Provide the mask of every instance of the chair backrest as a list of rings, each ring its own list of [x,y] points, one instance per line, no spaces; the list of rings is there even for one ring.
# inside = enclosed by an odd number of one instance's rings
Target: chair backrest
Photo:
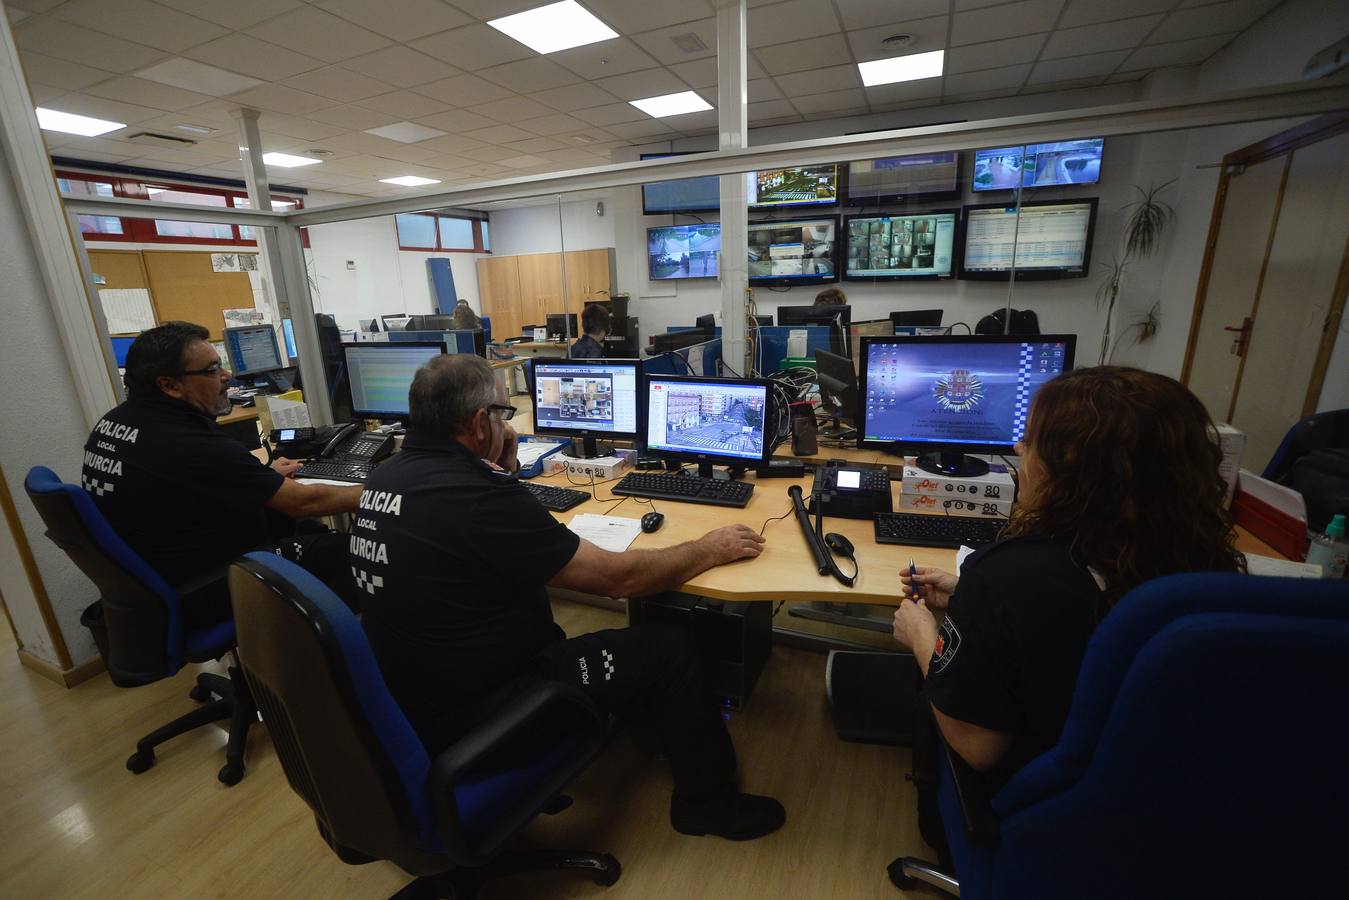
[[[1250,859],[1241,860],[1242,849],[1293,863],[1272,876],[1284,896],[1349,896],[1325,889],[1329,872],[1349,854],[1349,831],[1342,824],[1349,807],[1349,780],[1342,775],[1349,752],[1349,706],[1341,695],[1349,680],[1349,582],[1254,577],[1232,574],[1192,574],[1157,579],[1128,594],[1102,622],[1086,651],[1067,725],[1057,746],[1025,767],[994,800],[1005,814],[995,869],[995,895],[1044,897],[1069,895],[1097,897],[1138,896],[1144,885],[1165,885],[1168,895],[1244,896],[1251,883]]]
[[[32,468],[25,479],[25,489],[46,526],[47,535],[73,562],[99,589],[108,641],[107,667],[114,683],[124,686],[148,683],[176,673],[183,664],[183,631],[177,594],[158,573],[134,552],[112,529],[84,490],[76,485],[63,483],[51,469],[40,466]]]
[[[1297,460],[1313,450],[1333,448],[1349,448],[1349,409],[1322,412],[1305,418],[1291,427],[1265,467],[1262,477],[1280,482]]]
[[[448,867],[438,835],[428,787],[431,760],[388,690],[357,618],[326,586],[300,567],[276,555],[253,551],[230,566],[229,579],[240,662],[291,786],[313,810],[322,836],[348,862],[389,859],[415,875],[439,871]]]

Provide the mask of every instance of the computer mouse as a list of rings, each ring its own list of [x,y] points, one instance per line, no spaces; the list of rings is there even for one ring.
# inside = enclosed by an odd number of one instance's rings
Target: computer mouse
[[[657,531],[663,523],[664,519],[664,514],[655,511],[644,514],[640,520],[642,532],[651,533]]]
[[[825,544],[833,552],[848,558],[852,558],[856,552],[854,546],[847,537],[839,533],[830,532],[825,535]]]

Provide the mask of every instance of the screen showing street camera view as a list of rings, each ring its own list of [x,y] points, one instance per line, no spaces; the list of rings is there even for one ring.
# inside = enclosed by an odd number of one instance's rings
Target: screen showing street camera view
[[[750,282],[769,280],[822,282],[837,280],[838,275],[835,257],[836,218],[829,218],[811,221],[750,223],[747,237],[748,273]]]
[[[718,276],[718,256],[721,248],[719,224],[669,226],[648,229],[648,253],[649,279],[654,280],[711,277]]]
[[[847,263],[846,278],[951,277],[956,215],[952,212],[897,216],[858,217],[847,220]]]
[[[751,207],[820,205],[830,205],[838,203],[838,166],[834,164],[750,172],[746,173],[746,188],[748,203]]]
[[[648,447],[653,450],[702,454],[754,460],[764,457],[764,419],[768,389],[762,385],[693,382],[652,377],[648,381]]]
[[[1019,176],[1025,188],[1072,184],[1086,184],[1099,182],[1104,138],[1089,139],[980,150],[976,151],[972,186],[975,191],[1014,189]]]
[[[534,366],[535,394],[535,428],[541,431],[565,431],[584,430],[605,433],[635,434],[637,430],[637,373],[635,364],[584,366],[562,363],[547,363],[539,361]]]

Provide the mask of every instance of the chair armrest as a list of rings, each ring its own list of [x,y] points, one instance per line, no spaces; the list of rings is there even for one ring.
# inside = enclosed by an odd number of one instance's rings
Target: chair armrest
[[[985,777],[967,763],[942,740],[941,744],[947,768],[953,782],[956,800],[962,817],[962,829],[967,839],[972,845],[984,847],[996,847],[1000,839],[1000,821],[991,804],[991,797]]]

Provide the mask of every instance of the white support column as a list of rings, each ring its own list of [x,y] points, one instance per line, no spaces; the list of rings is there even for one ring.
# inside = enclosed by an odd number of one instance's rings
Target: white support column
[[[720,176],[721,261],[723,362],[733,370],[746,375],[747,256],[748,209],[743,173]],[[747,145],[746,28],[746,0],[717,0],[717,38],[719,151],[742,149]]]
[[[230,112],[238,123],[238,143],[240,159],[250,203],[253,209],[270,211],[272,207],[269,180],[262,158],[262,145],[258,127],[259,111],[248,108],[234,108]],[[277,335],[278,344],[284,353],[284,336],[281,325],[281,319],[292,318],[284,271],[280,267],[281,256],[276,228],[256,228],[259,257],[259,272],[263,282],[262,287],[270,318]]]

